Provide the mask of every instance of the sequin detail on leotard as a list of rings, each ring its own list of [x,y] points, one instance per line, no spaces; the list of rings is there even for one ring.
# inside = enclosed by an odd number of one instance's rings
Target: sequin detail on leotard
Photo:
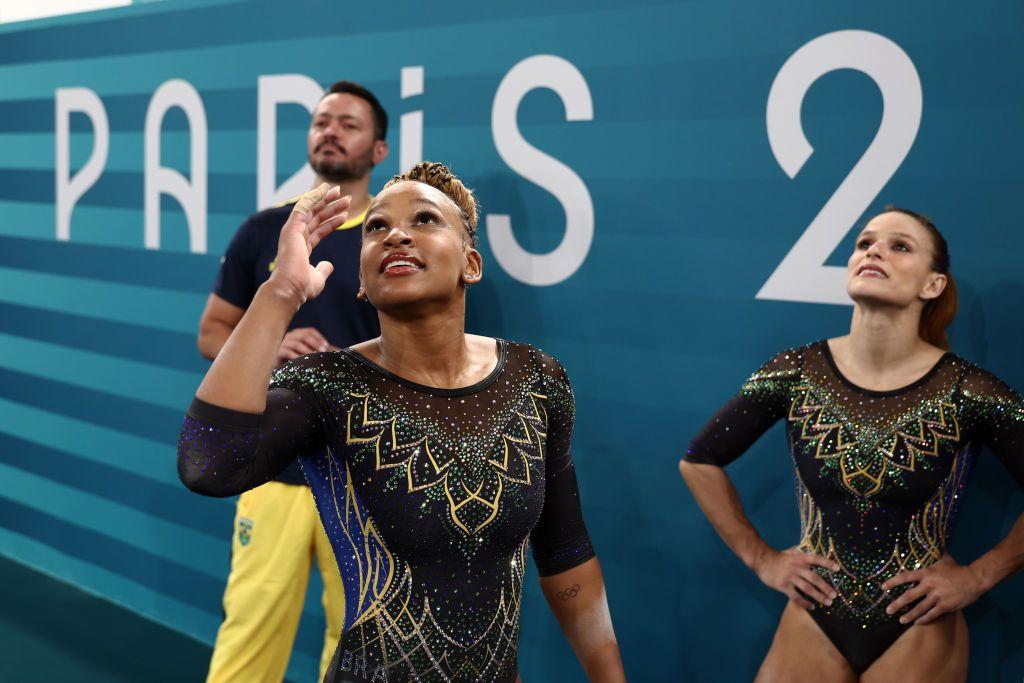
[[[837,561],[839,571],[817,570],[835,586],[838,596],[831,607],[817,607],[815,619],[832,618],[864,630],[896,623],[899,615],[886,615],[885,609],[908,585],[884,593],[880,585],[897,573],[932,565],[946,553],[950,532],[979,448],[989,445],[1024,485],[1024,404],[1018,394],[988,372],[952,354],[946,354],[920,380],[898,390],[881,392],[858,388],[840,374],[824,341],[780,353],[749,378],[738,394],[718,413],[691,444],[687,456],[690,461],[724,465],[738,457],[775,422],[784,418],[795,471],[801,522],[800,548]]]
[[[263,416],[245,416],[197,402],[184,426],[178,460],[183,479],[192,487],[214,495],[228,495],[266,480],[278,468],[298,455],[341,570],[346,600],[345,628],[327,680],[514,681],[522,591],[528,542],[542,576],[563,572],[594,556],[581,516],[570,445],[574,408],[571,388],[560,363],[532,347],[499,341],[500,358],[494,372],[478,384],[459,390],[433,389],[399,378],[353,352],[316,354],[288,363],[274,375]]]

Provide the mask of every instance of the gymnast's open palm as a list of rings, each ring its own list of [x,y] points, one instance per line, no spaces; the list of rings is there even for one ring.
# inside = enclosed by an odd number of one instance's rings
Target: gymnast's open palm
[[[299,305],[319,295],[333,270],[333,264],[324,260],[314,266],[310,264],[310,255],[314,248],[347,220],[347,209],[350,203],[350,197],[340,197],[340,188],[325,183],[302,196],[295,206],[280,234],[275,268],[272,278],[296,298]]]

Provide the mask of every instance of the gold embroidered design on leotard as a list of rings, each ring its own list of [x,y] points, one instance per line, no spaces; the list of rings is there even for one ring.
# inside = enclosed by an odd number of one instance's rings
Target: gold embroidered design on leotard
[[[866,626],[886,620],[885,607],[909,586],[887,593],[880,588],[885,581],[903,571],[910,571],[935,564],[945,553],[949,529],[961,490],[965,487],[969,472],[966,455],[957,453],[949,474],[942,486],[921,510],[911,516],[903,538],[897,539],[889,555],[880,557],[861,553],[857,554],[841,553],[828,530],[822,512],[801,480],[797,477],[797,492],[801,523],[801,538],[799,546],[802,550],[837,562],[840,567],[837,571],[821,568],[815,569],[835,587],[837,594],[836,602],[830,607],[821,608]]]
[[[426,492],[447,501],[451,521],[468,536],[478,533],[497,517],[506,482],[524,485],[531,484],[537,463],[543,459],[547,417],[543,403],[547,396],[531,392],[501,435],[499,444],[463,442],[462,448],[454,448],[406,425],[396,413],[384,411],[387,417],[373,418],[369,394],[351,394],[353,405],[348,411],[345,426],[345,444],[360,447],[372,447],[376,470],[396,469],[405,484],[407,492]],[[485,456],[480,449],[487,449],[491,452]]]
[[[849,491],[859,496],[869,497],[879,493],[887,482],[900,477],[900,470],[914,472],[920,457],[938,457],[941,440],[957,443],[960,439],[960,427],[956,414],[956,406],[944,399],[929,401],[918,407],[913,414],[900,416],[892,424],[879,426],[875,423],[858,425],[840,416],[822,397],[825,393],[808,382],[795,386],[787,419],[798,429],[800,446],[816,459],[832,461],[823,466],[830,468]]]
[[[360,618],[347,636],[347,647],[355,646],[356,651],[373,651],[378,653],[385,669],[405,671],[413,680],[462,681],[493,680],[507,674],[518,646],[519,622],[528,543],[524,539],[515,552],[487,626],[482,632],[467,640],[459,634],[448,630],[441,624],[428,595],[418,599],[411,568],[407,564],[401,577],[376,609]],[[354,670],[354,660],[348,667],[342,662],[343,670]]]
[[[574,401],[566,373],[555,360],[531,347],[498,341],[498,364],[489,376],[470,387],[451,389],[424,387],[392,374],[350,351],[309,355],[288,363],[274,374],[263,415],[250,415],[197,403],[183,425],[178,462],[184,480],[206,492],[227,495],[267,482],[279,468],[298,456],[338,564],[345,593],[344,627],[331,668],[333,680],[478,682],[514,683],[526,549],[529,543],[541,577],[560,574],[594,557],[582,518],[571,449]]]

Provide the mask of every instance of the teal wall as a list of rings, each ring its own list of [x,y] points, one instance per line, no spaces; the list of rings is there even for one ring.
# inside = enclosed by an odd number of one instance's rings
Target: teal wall
[[[344,76],[375,90],[392,116],[391,155],[374,173],[374,187],[399,169],[401,115],[422,111],[422,157],[448,162],[477,190],[492,228],[481,229],[487,279],[470,296],[472,330],[538,344],[563,360],[574,380],[578,399],[577,462],[587,520],[602,562],[627,670],[636,681],[749,681],[764,654],[783,604],[724,549],[683,489],[674,467],[689,438],[754,367],[782,347],[844,332],[851,308],[838,304],[833,265],[845,263],[854,225],[889,202],[931,213],[950,241],[963,307],[952,334],[955,350],[1024,389],[1024,274],[1019,202],[1024,149],[1024,5],[1012,2],[763,3],[752,0],[554,3],[529,0],[513,3],[166,2],[0,27],[0,551],[209,642],[216,631],[227,568],[233,503],[191,495],[176,481],[175,444],[181,416],[206,366],[194,347],[197,321],[224,248],[239,223],[257,207],[258,78],[300,73],[325,85]],[[170,79],[183,79],[199,93],[206,125],[206,248],[191,242],[182,199],[160,198],[160,247],[145,248],[145,124],[152,95]],[[99,98],[109,123],[109,153],[100,175],[72,207],[68,239],[58,239],[56,90],[87,87]],[[970,608],[972,681],[1020,681],[1024,671],[1024,579],[1015,577]],[[776,429],[731,469],[754,523],[778,546],[792,545],[799,534],[794,488],[781,431]],[[992,546],[1024,508],[1024,498],[993,458],[984,456],[952,544],[954,555],[965,562]],[[582,676],[532,582],[523,617],[521,664],[525,681],[570,680]],[[292,103],[276,109],[276,183],[303,165],[306,110]],[[170,109],[158,134],[162,163],[189,176],[194,133],[182,109]],[[314,598],[304,618],[290,672],[303,681],[314,677],[322,615]],[[97,139],[89,117],[73,112],[68,119],[70,173],[85,166]],[[423,67],[423,93],[402,99],[401,70]],[[501,237],[499,215],[509,216],[520,249],[552,258],[531,261]],[[810,250],[768,281],[799,239]],[[565,166],[532,156],[514,140],[515,124],[526,141]],[[786,60],[822,35],[804,65]],[[559,57],[533,68],[521,63],[539,54]],[[511,93],[518,78],[528,92],[517,107]],[[815,69],[833,58],[838,68],[816,80]],[[800,126],[814,152],[800,154]],[[557,251],[568,223],[567,251]]]

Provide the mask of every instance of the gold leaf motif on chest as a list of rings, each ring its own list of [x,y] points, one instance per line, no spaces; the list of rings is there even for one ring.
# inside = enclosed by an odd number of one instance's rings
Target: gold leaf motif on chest
[[[953,404],[942,401],[925,404],[918,416],[908,421],[900,428],[896,429],[890,438],[886,449],[888,460],[897,466],[910,471],[914,471],[917,460],[920,456],[938,456],[941,441],[960,442],[960,426],[956,415],[957,407]]]
[[[423,436],[404,442],[398,436],[398,415],[382,420],[372,419],[369,414],[369,395],[359,395],[353,394],[353,398],[362,400],[349,409],[346,422],[346,445],[373,444],[376,471],[407,465],[407,483],[409,492],[423,490],[441,482],[454,462],[454,457],[445,449],[432,448],[427,437]]]
[[[348,411],[345,425],[347,446],[372,447],[376,471],[404,467],[407,493],[421,492],[441,484],[452,522],[466,534],[474,535],[497,518],[506,482],[529,486],[533,481],[533,470],[542,459],[546,434],[547,414],[542,402],[546,396],[530,393],[496,439],[490,455],[451,448],[418,431],[410,436],[408,423],[403,424],[396,413],[385,419],[373,419],[369,394],[352,394],[355,400]]]
[[[937,457],[943,441],[960,442],[960,428],[954,404],[941,400],[928,401],[911,414],[900,415],[888,424],[856,425],[840,417],[842,409],[832,409],[824,398],[827,394],[817,391],[809,383],[795,386],[788,415],[788,419],[803,450],[819,460],[838,462],[838,475],[843,486],[858,496],[870,497],[882,490],[887,478],[895,471],[914,472],[922,457]]]
[[[527,410],[517,411],[502,437],[500,456],[490,459],[489,463],[499,470],[508,480],[528,486],[531,482],[531,461],[542,461],[546,436],[547,413],[545,409],[537,400],[547,398],[537,394],[530,394]]]
[[[800,428],[799,440],[809,442],[814,448],[814,457],[819,459],[833,458],[842,454],[857,444],[855,439],[846,434],[840,421],[829,414],[824,402],[819,399],[810,386],[802,385],[795,388],[796,393],[792,401],[787,419]]]

